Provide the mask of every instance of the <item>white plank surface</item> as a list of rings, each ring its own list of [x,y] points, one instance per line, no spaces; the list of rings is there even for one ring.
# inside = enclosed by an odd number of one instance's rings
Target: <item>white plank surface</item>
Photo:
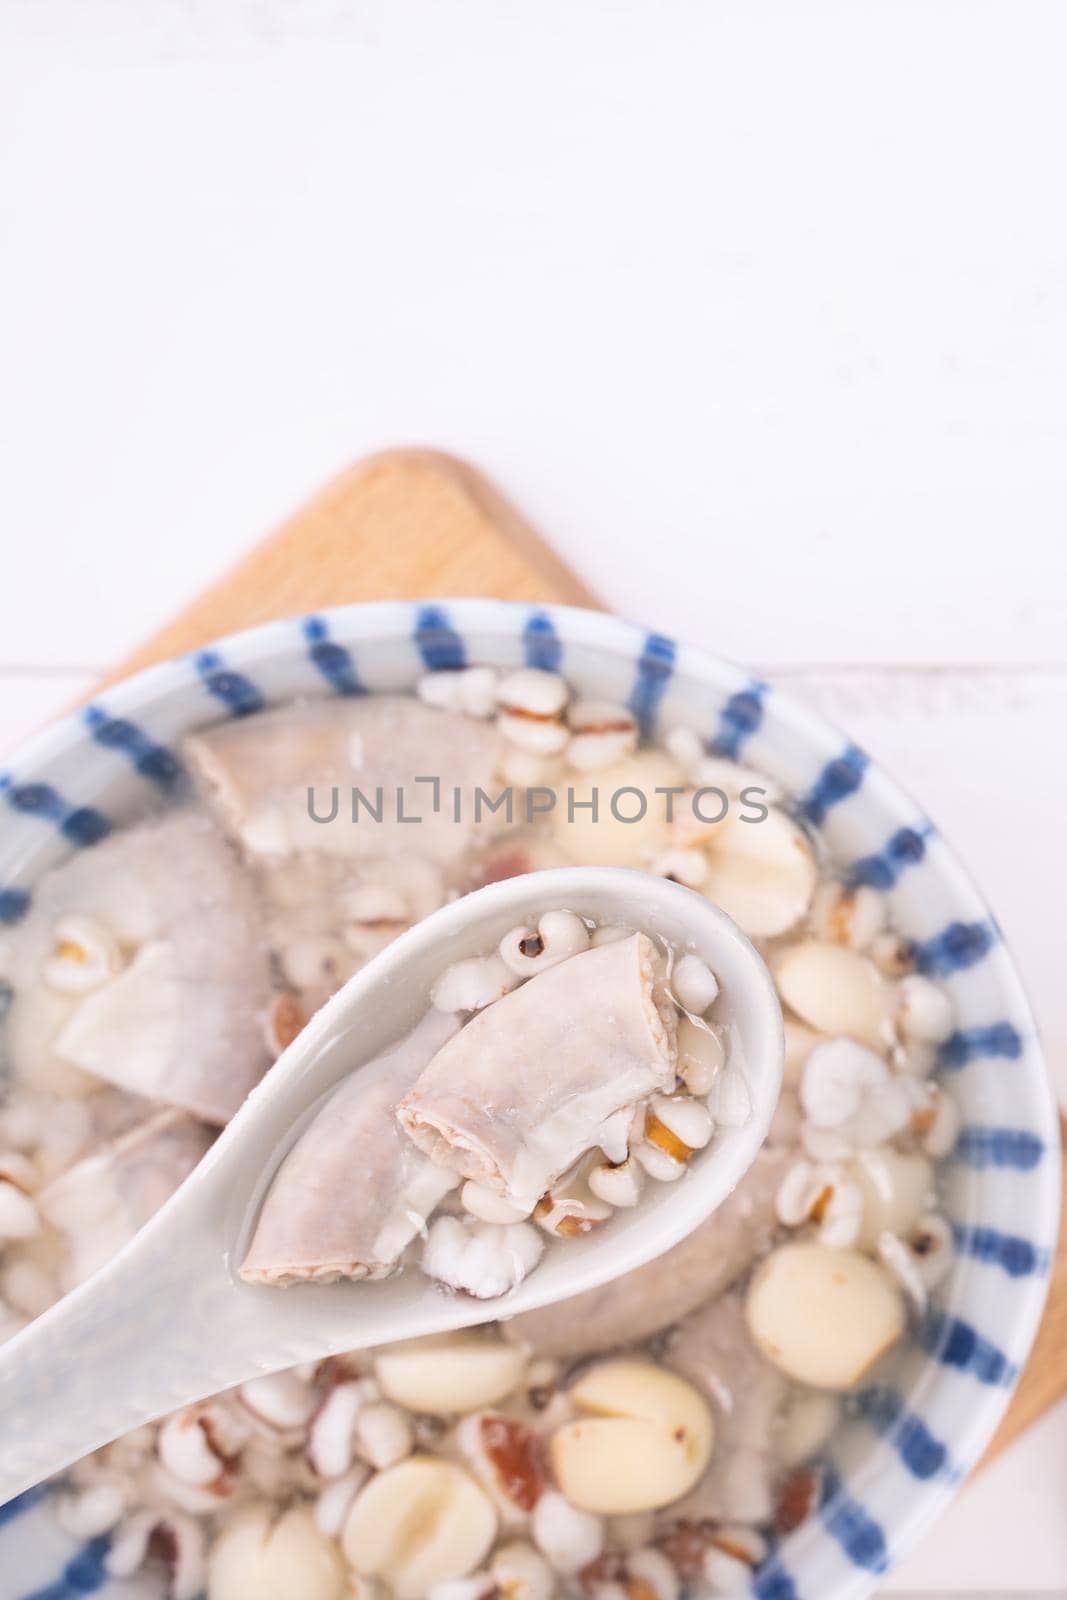
[[[1067,121],[1062,82],[1067,10],[1048,0],[539,0],[463,0],[5,0],[0,12],[0,513],[6,559],[0,599],[0,747],[61,706],[345,461],[383,444],[425,440],[485,465],[616,609],[755,664],[845,726],[915,792],[984,886],[1023,964],[1063,1090],[1067,1092],[1067,1004],[1060,975],[1067,692],[1067,214],[1059,200]],[[1067,1448],[1065,1408],[966,1493],[889,1588],[938,1593],[1063,1593],[1067,1572],[1061,1504]]]
[[[379,0],[14,0],[0,8],[0,147],[4,153],[0,338],[9,375],[0,400],[0,526],[52,549],[48,568],[23,567],[6,638],[16,659],[48,660],[47,614],[76,660],[108,658],[130,629],[129,573],[138,571],[136,628],[159,620],[202,580],[204,548],[219,562],[354,450],[409,438],[459,448],[501,475],[610,600],[687,636],[708,630],[724,653],[764,661],[1062,662],[1067,631],[1065,218],[1056,198],[1067,115],[1061,86],[1067,11],[1054,0],[717,0],[464,1],[463,7]],[[59,570],[79,603],[56,595]]]

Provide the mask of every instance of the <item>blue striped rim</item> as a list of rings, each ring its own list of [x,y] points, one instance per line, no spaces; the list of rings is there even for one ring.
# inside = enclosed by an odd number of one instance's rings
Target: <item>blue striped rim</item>
[[[816,827],[823,823],[829,810],[854,793],[860,786],[870,758],[855,745],[849,744],[840,756],[824,767],[806,797],[801,799],[797,808],[800,814]]]
[[[956,1250],[983,1263],[998,1267],[1012,1278],[1048,1273],[1051,1263],[1051,1252],[1020,1236],[1007,1234],[991,1228],[956,1224],[953,1228]]]
[[[753,678],[746,687],[729,698],[720,713],[718,732],[707,742],[709,754],[737,761],[746,741],[759,728],[764,716],[764,699],[769,685]]]
[[[12,925],[18,922],[26,913],[31,902],[31,897],[28,891],[15,887],[0,888],[0,924]]]
[[[848,871],[847,881],[851,887],[868,886],[885,891],[893,888],[904,871],[923,860],[926,852],[926,840],[934,830],[928,825],[920,829],[905,827],[894,833],[882,850],[857,860]]]
[[[676,646],[672,640],[656,633],[651,633],[646,637],[641,657],[637,661],[636,678],[627,705],[638,720],[642,736],[648,737],[653,729],[657,712],[674,669]]]
[[[16,784],[6,775],[0,782],[0,788],[8,804],[20,814],[40,817],[54,824],[63,836],[71,843],[82,848],[92,846],[107,836],[114,828],[111,820],[95,808],[86,806],[72,807],[53,786],[43,783]]]
[[[923,1481],[946,1474],[953,1482],[959,1475],[958,1470],[951,1465],[945,1445],[935,1437],[922,1419],[907,1409],[904,1399],[898,1391],[887,1385],[873,1385],[856,1396],[857,1413],[869,1422],[879,1436],[887,1440],[911,1475]]]
[[[366,688],[359,677],[352,654],[348,649],[329,638],[327,623],[320,617],[312,616],[305,619],[303,626],[304,635],[308,642],[308,654],[313,664],[326,680],[339,694],[348,695],[366,694]]]
[[[1011,1168],[1021,1171],[1031,1171],[1039,1165],[1044,1155],[1044,1144],[1040,1138],[1027,1130],[979,1125],[968,1125],[962,1129],[952,1156],[979,1171],[990,1167]]]
[[[555,672],[559,672],[563,653],[562,644],[551,618],[544,611],[537,611],[530,616],[523,630],[524,663],[529,667]]]
[[[929,939],[917,943],[912,947],[917,969],[927,976],[946,977],[976,965],[987,955],[997,942],[997,931],[991,920],[971,923],[954,922]]]
[[[414,639],[426,667],[431,670],[455,670],[466,666],[466,653],[462,638],[452,625],[444,607],[428,605],[419,608],[416,617]]]
[[[56,1580],[24,1596],[22,1600],[74,1600],[78,1596],[95,1593],[110,1580],[104,1562],[110,1541],[106,1535],[88,1542],[66,1565]]]
[[[798,1591],[794,1580],[777,1556],[772,1556],[762,1564],[754,1576],[751,1591],[757,1600],[798,1600]]]
[[[999,1387],[1009,1387],[1015,1380],[1017,1369],[1007,1356],[969,1324],[935,1307],[928,1310],[917,1330],[917,1338],[922,1348],[938,1362],[973,1376],[984,1384]]]
[[[173,789],[183,775],[183,767],[177,755],[165,746],[156,744],[147,733],[126,719],[113,717],[101,706],[92,703],[83,711],[84,720],[95,742],[107,749],[118,751],[126,756],[139,774],[166,791]]]
[[[989,1057],[1012,1060],[1019,1059],[1023,1053],[1024,1043],[1022,1036],[1012,1024],[1005,1020],[964,1030],[957,1030],[939,1046],[937,1064],[940,1069],[957,1070],[976,1059]]]
[[[208,691],[224,705],[233,716],[244,716],[263,709],[266,703],[262,693],[252,680],[242,673],[226,667],[220,654],[213,650],[203,650],[194,657],[194,665]]]
[[[829,1465],[826,1469],[824,1498],[819,1514],[826,1529],[839,1544],[854,1566],[876,1574],[883,1574],[888,1568],[888,1550],[883,1528],[860,1504],[845,1492],[835,1470]]]
[[[45,1484],[38,1484],[12,1499],[0,1505],[0,1528],[7,1526],[45,1498],[50,1491],[50,1487]]]

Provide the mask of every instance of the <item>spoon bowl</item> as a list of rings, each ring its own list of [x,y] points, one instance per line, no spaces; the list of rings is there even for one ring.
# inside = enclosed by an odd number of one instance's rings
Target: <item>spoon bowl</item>
[[[349,1351],[511,1317],[599,1286],[646,1263],[684,1238],[721,1204],[747,1171],[766,1136],[781,1087],[784,1044],[781,1015],[774,985],[759,954],[733,922],[704,897],[664,878],[617,868],[567,868],[538,872],[487,886],[442,908],[397,938],[344,985],[284,1051],[182,1187],[112,1262],[0,1349],[0,1504],[116,1437],[173,1410],[256,1377]],[[720,979],[719,1017],[730,1026],[732,1059],[744,1072],[753,1107],[744,1126],[722,1130],[676,1184],[650,1184],[635,1209],[616,1213],[608,1225],[549,1249],[535,1271],[507,1295],[484,1301],[443,1292],[417,1271],[383,1281],[268,1288],[243,1283],[236,1274],[266,1191],[286,1153],[326,1094],[407,1032],[428,1009],[431,984],[451,962],[490,951],[509,929],[554,908],[640,929],[701,957]]]

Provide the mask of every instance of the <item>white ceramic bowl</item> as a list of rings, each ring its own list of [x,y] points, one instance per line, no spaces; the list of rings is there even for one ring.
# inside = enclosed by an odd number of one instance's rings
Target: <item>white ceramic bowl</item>
[[[947,984],[957,1008],[958,1029],[941,1051],[941,1068],[962,1108],[965,1128],[944,1173],[948,1210],[957,1231],[959,1257],[941,1302],[914,1343],[867,1387],[828,1452],[826,1497],[818,1513],[775,1549],[754,1582],[760,1600],[857,1600],[927,1527],[988,1443],[1031,1346],[1044,1301],[1059,1212],[1059,1129],[1039,1045],[1019,978],[988,909],[957,860],[913,802],[831,726],[735,666],[608,616],[566,608],[537,608],[491,601],[354,605],[258,628],[126,681],[24,746],[0,780],[0,917],[15,919],[40,870],[181,784],[179,739],[191,729],[292,696],[408,689],[424,671],[471,662],[557,666],[584,695],[626,700],[648,730],[686,723],[701,732],[716,751],[750,761],[780,781],[840,864],[888,893],[897,927],[916,944],[920,966]],[[108,1584],[101,1565],[104,1540],[79,1550],[58,1532],[40,1490],[0,1510],[0,1600],[56,1600],[94,1592],[108,1598],[153,1593],[150,1587]]]

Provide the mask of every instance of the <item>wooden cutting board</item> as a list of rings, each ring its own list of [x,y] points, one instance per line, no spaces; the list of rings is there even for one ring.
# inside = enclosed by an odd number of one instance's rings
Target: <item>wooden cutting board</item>
[[[598,606],[598,601],[484,478],[466,464],[437,452],[410,449],[387,452],[351,467],[113,671],[108,682],[164,659],[196,649],[223,634],[288,615],[314,611],[326,605],[360,600],[473,596]],[[1036,1346],[1008,1413],[985,1459],[991,1459],[1067,1391],[1067,1228],[1062,1234],[1048,1306]]]

